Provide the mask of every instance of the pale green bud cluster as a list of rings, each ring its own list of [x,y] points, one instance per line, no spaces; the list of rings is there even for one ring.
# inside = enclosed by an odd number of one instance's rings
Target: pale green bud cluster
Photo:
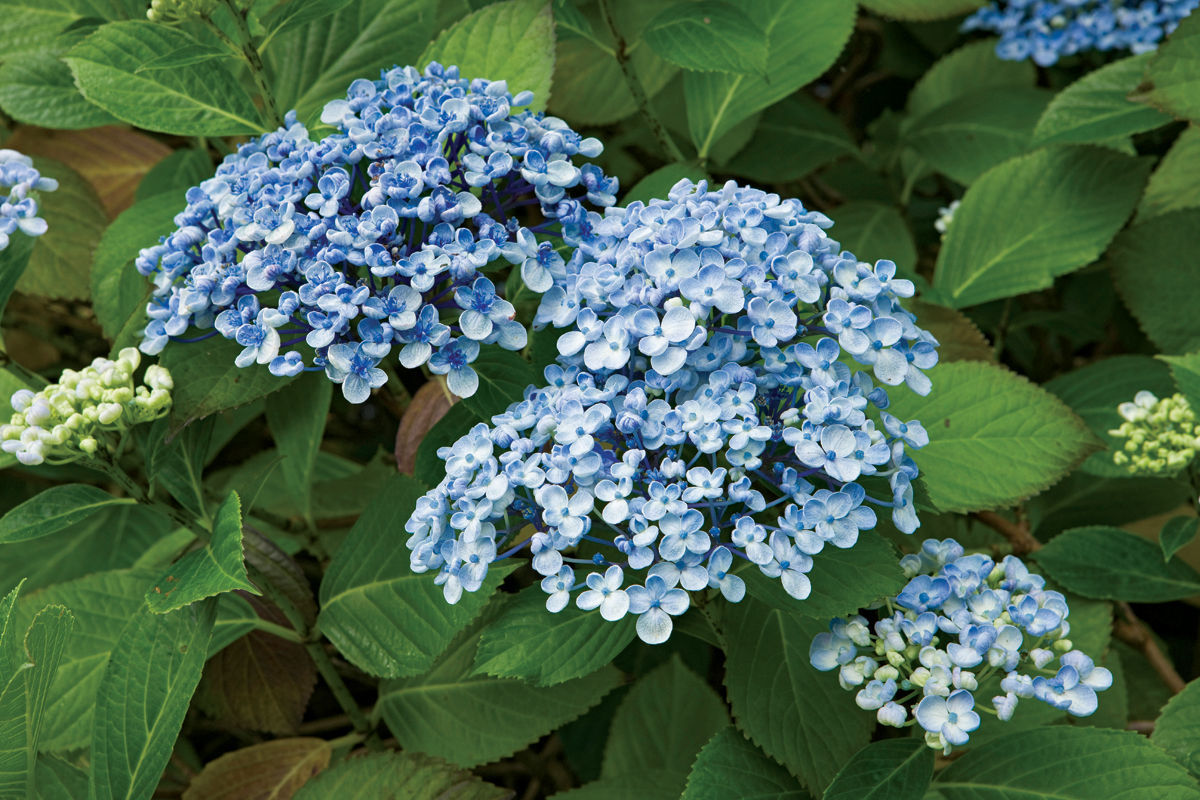
[[[947,206],[939,209],[939,217],[934,224],[936,230],[944,237],[953,220],[955,213],[960,205],[962,200],[954,200]]]
[[[95,455],[116,441],[108,435],[166,415],[171,407],[172,378],[166,368],[156,365],[147,366],[142,385],[134,386],[133,375],[140,365],[141,353],[135,348],[124,348],[116,360],[98,358],[81,371],[64,370],[58,382],[36,392],[24,388],[10,398],[14,413],[8,425],[0,425],[0,450],[14,454],[22,464],[64,463]]]
[[[150,7],[147,11],[147,18],[153,22],[167,23],[176,21],[209,17],[215,10],[218,4],[218,0],[152,0]]]
[[[1124,421],[1118,429],[1108,431],[1111,436],[1125,440],[1121,448],[1113,451],[1113,463],[1136,475],[1155,475],[1175,473],[1190,464],[1200,447],[1200,428],[1186,398],[1179,394],[1160,399],[1148,391],[1139,391],[1132,402],[1120,403],[1118,411]]]

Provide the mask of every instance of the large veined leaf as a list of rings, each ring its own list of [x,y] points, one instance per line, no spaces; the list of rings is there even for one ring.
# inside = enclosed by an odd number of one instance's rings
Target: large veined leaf
[[[478,592],[466,592],[455,606],[446,602],[433,574],[417,574],[411,570],[404,526],[424,488],[413,479],[398,474],[368,507],[338,551],[321,584],[320,629],[348,659],[367,672],[384,677],[414,676],[427,670],[455,636],[472,622],[507,571],[493,565],[483,587]]]
[[[1173,212],[1151,218],[1124,231],[1113,244],[1108,257],[1120,295],[1149,338],[1165,353],[1186,353],[1200,349],[1200,318],[1190,312],[1200,300],[1200,264],[1191,256],[1200,244],[1200,210],[1193,209]]]
[[[1055,277],[1091,263],[1100,255],[1133,210],[1146,177],[1148,163],[1109,150],[1091,147],[1059,147],[1043,149],[998,165],[974,182],[965,194],[946,235],[935,272],[934,287],[945,292],[953,306],[962,307],[1049,287]]]
[[[180,210],[180,196],[175,192],[164,193],[139,202],[123,212],[105,230],[96,248],[91,277],[93,309],[108,338],[115,340],[132,316],[143,313],[152,286],[132,265],[141,249],[155,244],[160,236],[175,230],[174,217]]]
[[[209,800],[216,797],[235,798],[259,797],[272,800],[295,797],[302,786],[327,767],[331,759],[332,749],[328,741],[313,737],[293,737],[258,743],[226,753],[207,763],[199,774],[193,778],[182,800]]]
[[[929,372],[934,387],[927,397],[897,392],[888,411],[904,419],[919,419],[929,432],[930,444],[911,452],[933,504],[944,511],[966,511],[1009,506],[1049,487],[1099,447],[1098,440],[1065,404],[1048,392],[1001,367],[979,362],[958,362],[939,365]],[[1004,468],[990,469],[985,465],[1000,465]]]
[[[309,373],[268,397],[266,407],[267,421],[282,459],[280,469],[289,493],[305,518],[311,520],[312,508],[312,486],[320,444],[322,440],[332,394],[333,385],[323,373]]]
[[[1200,207],[1200,126],[1192,125],[1184,129],[1151,175],[1138,208],[1137,218],[1139,222],[1154,216],[1182,209]]]
[[[734,797],[752,797],[756,800],[808,800],[809,796],[783,767],[765,755],[732,726],[719,730],[699,752],[688,776],[686,787],[680,800],[723,800]]]
[[[1180,693],[1170,700],[1156,721],[1151,741],[1172,755],[1191,772],[1193,776],[1200,777],[1200,680],[1190,682]]]
[[[1068,590],[1087,597],[1137,602],[1164,602],[1200,594],[1200,573],[1179,560],[1165,561],[1159,547],[1153,542],[1115,527],[1105,526],[1092,526],[1068,530],[1058,535],[1037,552],[1036,559],[1047,575]]]
[[[682,790],[689,771],[702,747],[729,722],[727,713],[717,694],[698,676],[684,665],[677,655],[648,673],[638,681],[622,700],[614,715],[604,756],[601,777],[606,778],[643,774],[646,770],[661,769],[675,774]],[[669,718],[676,723],[663,729],[659,722]],[[643,732],[656,729],[659,735],[646,737]]]
[[[836,219],[832,233],[840,242],[843,248],[852,251],[858,259],[872,263],[880,259],[892,260],[903,272],[912,270],[916,268],[917,254],[912,235],[902,215],[894,206],[871,201],[852,201],[837,208],[832,214]]]
[[[1141,88],[1140,99],[1177,117],[1200,120],[1200,99],[1195,91],[1200,79],[1200,16],[1192,14],[1183,20],[1167,40],[1157,49],[1146,70],[1146,81]]]
[[[325,800],[332,797],[341,800],[378,800],[382,798],[403,798],[407,800],[500,800],[510,796],[509,792],[485,782],[469,772],[434,758],[415,753],[385,752],[344,761],[304,785],[294,796],[294,800]]]
[[[174,50],[188,47],[196,40],[181,30],[144,21],[107,23],[74,48],[65,56],[85,97],[118,118],[145,129],[182,135],[223,136],[256,134],[263,130],[263,124],[250,97],[224,65],[215,61],[160,70],[138,71],[142,65]]]
[[[540,383],[540,374],[529,362],[514,353],[491,346],[482,351],[472,366],[478,375],[479,383],[476,393],[467,398],[463,398],[462,403],[483,418],[488,418],[505,410],[511,403],[521,401],[526,387]]]
[[[1057,726],[1017,732],[973,748],[938,774],[931,788],[943,800],[1092,800],[1101,796],[1107,800],[1139,800],[1152,797],[1156,800],[1196,800],[1200,795],[1196,783],[1178,763],[1137,733],[1081,727]]]
[[[1008,87],[1033,87],[1037,75],[1031,61],[1001,61],[995,55],[995,38],[964,45],[941,58],[919,79],[909,94],[907,108],[910,116],[917,117],[962,96],[989,89]],[[923,4],[925,0],[915,0]]]
[[[841,770],[825,793],[822,800],[919,800],[924,796],[933,774],[933,753],[923,741],[915,738],[886,740],[872,743],[856,754]]]
[[[1127,96],[1139,83],[1152,53],[1146,53],[1117,61],[1089,73],[1056,95],[1037,124],[1034,137],[1037,144],[1075,142],[1102,142],[1152,129],[1170,121],[1170,117],[1155,109],[1130,101]]]
[[[120,634],[97,691],[91,753],[89,797],[98,800],[143,798],[152,794],[169,759],[203,668],[216,615],[215,599],[165,615],[154,615],[143,609],[134,614]]]
[[[275,376],[263,365],[253,364],[244,368],[237,367],[234,360],[243,348],[235,342],[216,335],[199,342],[183,343],[169,343],[160,357],[160,363],[169,369],[174,380],[173,401],[171,416],[172,428],[176,431],[193,422],[216,413],[247,404],[283,387],[292,379]]]
[[[1175,393],[1169,368],[1164,362],[1145,356],[1117,356],[1092,363],[1075,371],[1062,375],[1044,384],[1044,388],[1057,396],[1072,408],[1109,449],[1120,446],[1120,441],[1109,435],[1109,431],[1118,428],[1123,420],[1117,412],[1118,404],[1132,400],[1137,391],[1148,390],[1162,397]],[[1081,468],[1092,474],[1111,477],[1124,477],[1129,474],[1125,469],[1114,464],[1111,452],[1103,451],[1091,455]]]
[[[1200,407],[1200,352],[1194,352],[1179,356],[1161,356],[1157,357],[1169,366],[1171,374],[1179,390],[1194,408]],[[1170,389],[1164,389],[1160,397],[1170,393]]]
[[[616,622],[605,621],[596,611],[584,612],[572,604],[552,615],[546,608],[546,595],[539,586],[532,586],[519,593],[515,601],[507,604],[499,616],[483,631],[476,659],[475,673],[519,678],[541,685],[551,685],[588,674],[611,662],[635,638],[634,619],[628,616]]]
[[[548,687],[537,687],[519,680],[472,675],[482,624],[458,636],[429,672],[419,676],[382,682],[376,710],[405,750],[419,751],[467,767],[506,757],[547,733],[577,717],[595,704],[619,682],[619,672],[610,665],[586,676]]]
[[[117,122],[116,118],[84,98],[75,84],[69,67],[59,58],[81,35],[60,36],[48,47],[26,55],[5,60],[0,67],[0,106],[14,119],[27,124],[58,129],[84,129]]]
[[[763,182],[773,183],[797,179],[824,165],[844,156],[859,157],[859,150],[846,128],[829,110],[801,91],[784,99],[765,110],[754,132],[754,147],[747,147],[722,166],[722,170]]]
[[[762,76],[691,72],[685,74],[684,86],[687,103],[689,128],[700,158],[706,158],[723,134],[752,114],[788,96],[801,86],[815,79],[833,64],[851,33],[855,16],[855,4],[841,0],[763,0],[744,6],[748,19],[765,32],[767,44],[766,74]]]
[[[117,498],[98,488],[84,484],[67,484],[49,488],[9,511],[0,520],[0,543],[11,543],[39,538],[62,530],[108,507],[137,503],[131,498]]]
[[[211,541],[202,548],[189,552],[163,572],[146,593],[146,602],[151,611],[158,614],[170,612],[211,596],[236,590],[242,590],[257,594],[261,593],[248,579],[243,551],[243,536],[240,500],[236,492],[231,492],[215,513]]]
[[[739,74],[762,74],[766,71],[767,49],[764,31],[754,25],[740,8],[718,0],[701,0],[701,2],[683,2],[669,7],[651,21],[643,32],[644,40],[664,59],[686,69],[704,72],[711,71]]]
[[[549,97],[554,66],[555,46],[553,17],[549,0],[507,0],[480,8],[440,34],[426,49],[419,59],[421,68],[433,60],[446,66],[458,65],[463,76],[507,81],[513,94],[526,90],[534,92],[533,110],[544,110]]]
[[[67,28],[86,19],[112,20],[145,18],[146,4],[140,0],[0,0],[0,42],[4,42],[4,55],[7,60],[18,61],[25,57],[42,53],[51,48],[56,38]]]
[[[959,15],[975,10],[983,5],[983,0],[859,0],[862,7],[882,15],[903,20],[926,21],[942,19]]]
[[[856,707],[852,694],[841,689],[835,675],[817,672],[809,663],[809,650],[813,636],[828,629],[826,622],[788,614],[748,599],[726,606],[720,620],[727,643],[725,681],[728,699],[739,728],[756,744],[796,775],[814,794],[824,790],[844,762],[868,742],[875,725],[874,715]]]
[[[1025,153],[1030,147],[1035,125],[1052,96],[1043,89],[1001,86],[962,95],[913,119],[904,129],[902,141],[916,151],[926,164],[961,184],[969,185],[987,170],[1010,158]]]
[[[301,121],[314,121],[325,104],[332,100],[344,97],[351,82],[357,78],[377,79],[382,69],[414,63],[434,32],[435,0],[356,0],[335,13],[290,30],[269,42],[262,53],[279,107],[295,109]]]

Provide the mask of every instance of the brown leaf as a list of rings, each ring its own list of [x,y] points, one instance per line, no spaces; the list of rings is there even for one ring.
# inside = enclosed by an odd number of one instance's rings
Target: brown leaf
[[[403,473],[412,475],[415,469],[415,461],[418,448],[426,433],[445,415],[456,400],[446,390],[441,382],[435,380],[424,384],[413,397],[412,401],[400,422],[395,441],[395,456],[398,470]]]
[[[199,705],[212,716],[235,726],[276,733],[293,733],[301,720],[316,683],[316,669],[302,645],[256,630],[228,645],[207,661],[200,689]],[[288,628],[287,620],[275,606],[258,598],[247,596],[248,600],[262,618]]]
[[[109,217],[113,218],[133,204],[137,185],[152,166],[172,152],[170,148],[158,140],[121,126],[106,126],[76,131],[60,131],[22,125],[5,145],[29,155],[49,157],[62,162],[79,172],[95,189]]]
[[[265,742],[227,753],[208,763],[183,794],[183,800],[289,800],[304,783],[328,766],[331,756],[331,748],[325,740],[308,737],[298,737]]]

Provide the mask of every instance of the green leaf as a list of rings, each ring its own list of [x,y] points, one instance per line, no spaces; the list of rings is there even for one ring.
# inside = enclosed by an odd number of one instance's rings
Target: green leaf
[[[555,8],[557,39],[553,95],[550,99],[549,112],[576,125],[607,125],[633,115],[638,110],[615,57],[615,44],[611,33],[595,11],[596,23],[573,5],[560,3]],[[638,35],[650,20],[670,4],[672,0],[641,0],[640,2],[611,4],[616,25],[626,38],[629,63],[648,98],[654,98],[679,72],[678,68],[660,58]]]
[[[519,593],[514,601],[506,604],[502,612],[482,633],[475,664],[475,673],[522,679],[538,685],[548,686],[589,674],[611,662],[635,637],[634,618],[630,615],[615,623],[606,621],[598,613],[584,612],[571,603],[560,611],[552,614],[546,609],[546,595],[539,586],[530,586]]]
[[[312,121],[328,101],[344,97],[350,83],[357,78],[377,78],[380,71],[398,64],[414,64],[434,32],[435,0],[356,0],[331,16],[307,23],[273,39],[263,54],[272,88],[279,108],[295,108],[301,121]]]
[[[352,0],[289,0],[285,2],[280,2],[262,20],[263,28],[268,31],[259,47],[265,47],[276,35],[326,17],[344,8]]]
[[[1200,529],[1200,519],[1193,517],[1179,516],[1168,520],[1164,525],[1159,534],[1159,541],[1164,561],[1168,563],[1178,551],[1195,539],[1197,533]]]
[[[773,104],[818,77],[833,64],[852,31],[856,12],[854,4],[840,0],[764,0],[743,7],[748,20],[766,33],[767,60],[765,76],[757,76],[691,72],[684,74],[684,87],[687,103],[689,128],[699,156],[705,159],[723,134],[754,113]]]
[[[5,601],[0,617],[0,797],[34,796],[37,753],[49,688],[63,657],[63,652],[74,622],[71,612],[63,606],[48,606],[37,614],[28,628],[17,625],[12,612],[17,589]]]
[[[265,129],[253,102],[240,84],[223,64],[213,61],[186,67],[140,72],[141,65],[179,50],[193,48],[198,42],[181,29],[142,21],[107,23],[64,56],[85,97],[117,118],[149,130],[189,136],[234,136],[259,134]]]
[[[958,362],[939,365],[929,372],[934,388],[924,399],[912,393],[901,393],[893,399],[889,412],[903,419],[919,419],[930,433],[930,444],[912,452],[933,504],[942,511],[967,511],[1010,506],[1053,485],[1098,447],[1098,440],[1065,404],[1048,392],[1004,368],[980,362]],[[1004,469],[979,469],[979,464],[1004,464]]]
[[[386,489],[367,508],[337,552],[320,586],[320,629],[352,663],[371,674],[386,677],[414,676],[428,670],[452,639],[478,615],[507,570],[493,565],[480,591],[465,593],[456,605],[446,603],[441,587],[434,583],[434,574],[415,574],[410,567],[410,552],[404,545],[404,525],[425,489],[411,478],[395,474]]]
[[[50,226],[47,233],[37,238],[27,266],[17,285],[19,291],[47,298],[84,299],[89,295],[89,274],[93,252],[107,223],[107,216],[94,190],[78,173],[57,162],[35,158],[35,165],[43,175],[59,180],[57,191],[39,194],[40,214]]]
[[[1035,143],[1101,142],[1153,129],[1171,121],[1170,117],[1152,108],[1130,101],[1127,96],[1139,83],[1152,52],[1115,61],[1089,73],[1056,95],[1037,124],[1034,137]]]
[[[384,797],[401,798],[408,800],[439,800],[452,797],[456,800],[501,800],[511,793],[483,781],[469,772],[445,763],[441,760],[416,753],[384,752],[347,760],[321,772],[317,777],[305,783],[294,796],[294,800],[324,800],[331,797],[340,800],[377,800]]]
[[[668,771],[655,769],[644,771],[637,775],[628,775],[615,778],[592,781],[580,787],[552,795],[550,800],[679,800],[680,786],[677,776]]]
[[[902,20],[929,21],[961,15],[979,8],[984,4],[984,0],[860,0],[860,4],[866,9],[882,15]]]
[[[424,51],[418,61],[422,68],[433,60],[447,66],[458,65],[463,76],[506,81],[513,94],[528,90],[535,94],[532,110],[544,110],[548,101],[554,67],[555,46],[553,17],[549,0],[506,0],[475,11],[438,36]]]
[[[823,800],[921,800],[933,776],[933,753],[921,739],[910,738],[879,741],[869,745],[854,756],[838,774],[823,796]]]
[[[895,207],[871,201],[851,201],[835,209],[832,214],[836,219],[832,232],[844,249],[852,251],[860,260],[872,263],[880,259],[892,260],[903,272],[915,270],[917,259],[916,247],[911,233],[903,217]]]
[[[1192,491],[1185,481],[1146,477],[1098,478],[1080,470],[1073,473],[1049,490],[1031,499],[1026,505],[1035,533],[1043,541],[1066,529],[1093,524],[1121,525],[1155,515],[1169,512],[1188,502]]]
[[[1190,14],[1157,49],[1146,70],[1146,81],[1139,89],[1138,99],[1179,118],[1200,119],[1200,94],[1195,90],[1200,82],[1200,16]]]
[[[117,122],[116,118],[84,98],[75,84],[69,67],[59,58],[77,38],[64,36],[56,40],[50,48],[20,57],[8,59],[0,67],[0,105],[8,115],[23,123],[57,129],[83,129]]]
[[[1137,222],[1162,214],[1182,209],[1200,207],[1200,126],[1192,125],[1182,131],[1169,150],[1159,163],[1150,177],[1138,209]]]
[[[841,765],[868,742],[875,725],[874,715],[857,708],[851,694],[840,689],[835,675],[819,673],[809,664],[809,650],[813,636],[827,629],[827,622],[782,612],[747,598],[738,604],[724,606],[721,620],[726,642],[725,687],[738,727],[769,755],[783,764],[814,793],[819,793],[831,782]]]
[[[1085,597],[1133,602],[1165,602],[1200,594],[1200,574],[1178,559],[1165,563],[1160,549],[1153,542],[1115,527],[1098,525],[1068,530],[1058,535],[1037,552],[1035,557],[1045,574],[1067,589]]]
[[[1169,356],[1161,355],[1157,358],[1169,365],[1171,374],[1179,391],[1188,401],[1192,408],[1200,408],[1200,352],[1178,356]],[[1158,396],[1162,397],[1171,394],[1169,387]]]
[[[1091,455],[1080,468],[1091,474],[1109,477],[1127,477],[1129,473],[1112,462],[1112,449],[1120,449],[1122,441],[1109,435],[1109,431],[1118,427],[1123,421],[1117,411],[1118,404],[1130,401],[1139,390],[1149,390],[1162,397],[1174,394],[1174,385],[1167,365],[1151,357],[1128,355],[1103,359],[1049,381],[1042,386],[1071,407],[1105,445],[1108,449]]]
[[[135,199],[137,203],[173,192],[176,198],[168,204],[165,196],[159,201],[175,207],[176,213],[184,208],[186,190],[213,175],[213,165],[208,153],[194,148],[184,148],[173,152],[153,166],[145,175],[137,187]]]
[[[1165,353],[1184,353],[1200,350],[1200,318],[1189,312],[1200,303],[1200,264],[1192,257],[1200,245],[1200,209],[1173,212],[1152,218],[1131,227],[1118,236],[1107,255],[1120,296],[1148,337]]]
[[[116,20],[121,19],[145,19],[146,4],[139,0],[26,0],[0,0],[0,42],[4,42],[4,56],[13,61],[50,49],[56,38],[69,27],[86,19]]]
[[[274,376],[262,365],[252,365],[246,368],[238,368],[233,361],[243,348],[235,342],[216,335],[200,342],[168,344],[158,361],[171,372],[174,383],[171,426],[175,432],[193,422],[219,412],[247,404],[282,388],[292,379]]]
[[[685,69],[707,72],[711,71],[738,74],[763,75],[767,67],[767,46],[763,31],[750,21],[743,10],[718,0],[679,3],[664,10],[648,24],[643,33],[644,40],[662,58]]]
[[[858,158],[861,154],[843,123],[822,105],[803,92],[798,92],[767,108],[754,132],[754,146],[746,148],[722,166],[722,170],[766,183],[778,183],[797,179],[839,158],[849,156]]]
[[[36,239],[21,234],[12,236],[8,247],[0,253],[0,319],[2,319],[4,309],[26,268],[35,245]],[[3,452],[0,456],[0,468],[16,462],[15,456]],[[7,382],[15,379],[6,371],[0,371],[0,380]],[[11,396],[11,391],[6,391],[5,397]]]
[[[921,328],[933,334],[941,343],[938,351],[939,363],[968,360],[992,362],[996,360],[992,345],[971,319],[961,312],[923,300],[912,298],[904,301],[904,306],[914,313],[920,321]]]
[[[473,425],[484,420],[466,405],[460,402],[452,405],[447,413],[426,434],[418,447],[413,476],[426,486],[436,486],[445,474],[445,464],[437,455],[437,450],[442,447],[451,445],[467,432]]]
[[[47,489],[9,511],[0,520],[0,544],[31,540],[57,532],[74,524],[109,506],[137,504],[133,498],[117,498],[95,487],[83,484],[67,484]]]
[[[1009,61],[997,59],[995,52],[996,39],[987,39],[965,45],[941,58],[916,83],[908,97],[907,108],[909,115],[914,118],[963,96],[988,90],[1009,87],[1034,87],[1036,70],[1029,60]],[[925,4],[925,0],[912,0]]]
[[[655,198],[666,198],[669,190],[679,181],[686,178],[696,182],[707,179],[707,173],[702,169],[692,164],[672,163],[659,168],[648,174],[630,188],[621,201],[623,205],[638,201],[646,203]]]
[[[139,202],[123,212],[105,230],[96,248],[91,275],[91,292],[93,308],[106,336],[114,340],[134,314],[143,314],[152,286],[134,267],[133,262],[141,249],[156,244],[159,237],[175,230],[174,217],[179,211],[178,202],[180,198],[176,192],[168,192]]]
[[[962,307],[1049,287],[1055,277],[1091,263],[1100,255],[1133,210],[1149,169],[1146,162],[1097,147],[1051,147],[1006,162],[986,172],[968,189],[948,231],[938,259],[933,285],[947,294],[953,306]]]
[[[1020,87],[994,87],[986,90],[960,96],[912,120],[902,134],[902,143],[912,147],[929,166],[964,185],[970,185],[989,169],[1029,150],[1035,125],[1052,96],[1046,90]]]
[[[939,773],[932,786],[933,795],[945,800],[1093,800],[1097,798],[1153,798],[1157,800],[1195,800],[1200,797],[1195,781],[1175,762],[1138,733],[1081,727],[1057,726],[1012,733],[971,749]]]
[[[309,373],[268,397],[266,405],[267,421],[279,452],[283,457],[281,468],[285,484],[302,515],[311,520],[312,508],[312,487],[318,452],[322,441],[332,393],[332,384],[324,374]]]
[[[376,710],[405,750],[421,751],[467,768],[506,757],[581,714],[594,705],[619,682],[619,672],[610,665],[587,676],[549,687],[536,687],[518,680],[471,675],[482,626],[459,636],[428,672],[417,677],[382,682]]]
[[[1194,680],[1169,701],[1156,721],[1149,740],[1170,754],[1194,776],[1200,777],[1200,680]]]
[[[751,798],[758,800],[809,800],[809,796],[783,767],[765,755],[733,727],[727,726],[721,730],[703,746],[692,767],[681,800],[725,800],[736,797]]]
[[[219,59],[228,59],[233,57],[232,52],[227,48],[198,41],[194,41],[176,49],[166,51],[137,67],[134,74],[138,74],[165,69],[176,69]]]
[[[697,755],[711,737],[730,723],[725,708],[717,694],[698,676],[686,667],[677,654],[639,679],[621,701],[611,724],[601,772],[602,779],[638,774],[651,769],[661,769],[676,774],[681,790]],[[663,727],[662,720],[671,720],[672,724]]]
[[[530,363],[515,353],[495,347],[485,347],[471,366],[478,374],[478,389],[472,397],[464,398],[460,402],[482,418],[487,419],[502,412],[512,403],[522,401],[527,386],[541,384],[540,376]]]
[[[120,635],[98,688],[92,741],[89,798],[99,800],[145,798],[154,792],[170,757],[204,665],[216,615],[216,601],[209,601],[165,615],[154,615],[143,609],[133,615]]]
[[[248,579],[243,551],[241,509],[240,498],[232,491],[216,511],[211,540],[205,547],[188,553],[164,571],[146,593],[146,601],[150,611],[156,614],[165,614],[211,596],[237,590],[260,594],[258,590]]]
[[[885,539],[873,531],[862,531],[855,545],[847,549],[827,547],[813,557],[814,566],[809,576],[812,586],[811,596],[801,601],[786,593],[778,579],[765,576],[755,566],[747,565],[737,573],[746,583],[748,593],[757,600],[786,614],[797,614],[823,620],[852,613],[882,598],[896,595],[907,582],[899,565],[899,557]]]
[[[37,794],[38,800],[76,800],[87,796],[87,772],[54,756],[39,755],[36,768]]]

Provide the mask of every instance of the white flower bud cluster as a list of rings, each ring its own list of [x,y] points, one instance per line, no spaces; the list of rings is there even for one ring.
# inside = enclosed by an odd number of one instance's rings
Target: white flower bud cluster
[[[36,392],[26,389],[17,391],[10,400],[14,413],[8,425],[0,425],[0,449],[15,455],[22,464],[63,463],[94,455],[112,441],[105,433],[125,430],[135,425],[165,416],[171,407],[173,382],[167,369],[157,365],[147,366],[142,385],[134,386],[133,376],[140,364],[141,355],[136,348],[124,348],[116,359],[98,358],[81,371],[65,370],[57,383]]]
[[[1161,399],[1152,393],[1144,390],[1136,394],[1133,401],[1119,404],[1118,411],[1124,421],[1118,429],[1108,431],[1110,435],[1125,440],[1122,448],[1113,452],[1113,462],[1135,475],[1154,475],[1175,473],[1189,464],[1200,449],[1200,426],[1186,398],[1180,394]]]
[[[956,199],[946,206],[939,209],[939,217],[934,224],[936,230],[944,237],[947,232],[950,225],[957,210],[962,201]]]
[[[152,0],[150,7],[147,11],[147,18],[153,22],[164,23],[211,16],[218,4],[216,0]]]

